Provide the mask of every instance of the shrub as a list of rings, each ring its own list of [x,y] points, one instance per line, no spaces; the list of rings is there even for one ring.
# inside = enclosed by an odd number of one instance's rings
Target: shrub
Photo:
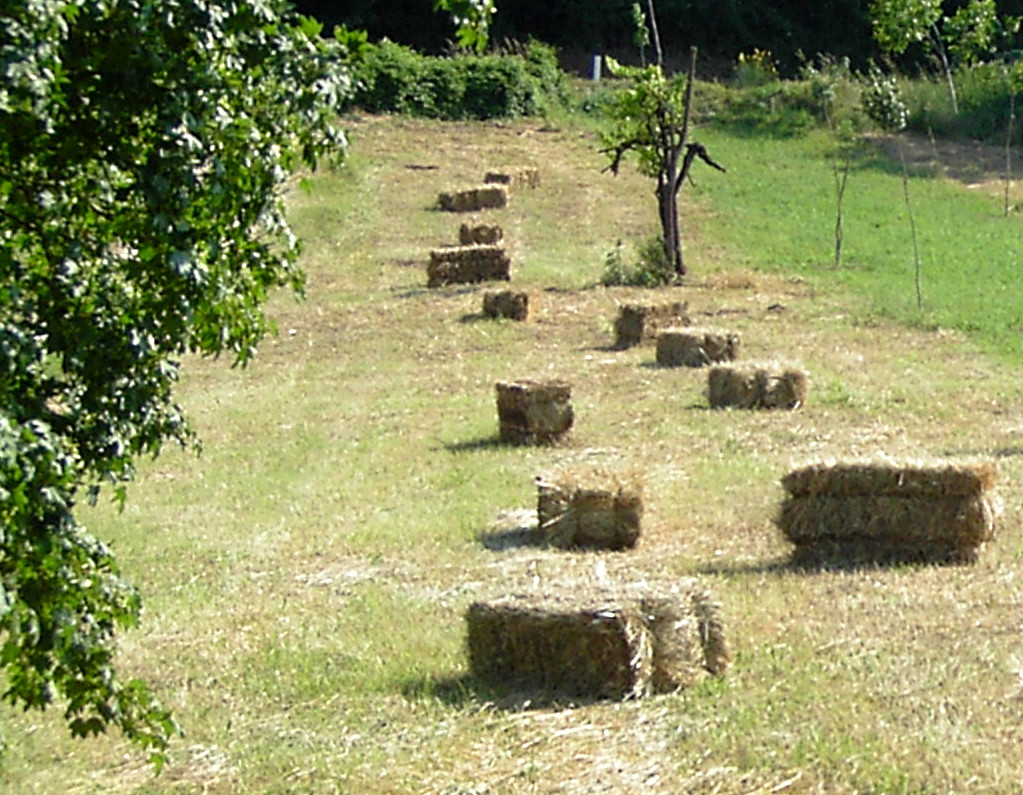
[[[605,269],[601,281],[604,286],[632,286],[652,288],[669,284],[675,280],[675,271],[665,252],[663,238],[654,235],[642,243],[638,252],[638,261],[633,267],[626,264],[621,241],[618,241],[615,248],[608,252],[605,259]]]
[[[500,118],[540,114],[551,104],[560,104],[563,96],[563,77],[558,69],[555,51],[548,46],[533,42],[517,46],[518,52],[485,56],[463,55],[440,57],[422,55],[407,47],[390,42],[383,42],[370,49],[356,66],[359,87],[355,99],[356,105],[370,112],[387,112],[452,120]]]

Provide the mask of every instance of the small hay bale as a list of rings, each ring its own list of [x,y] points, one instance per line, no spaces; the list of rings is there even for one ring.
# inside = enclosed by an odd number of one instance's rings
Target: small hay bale
[[[503,231],[501,226],[494,224],[483,224],[471,225],[463,222],[459,230],[459,241],[461,246],[476,245],[498,245],[503,239]]]
[[[438,195],[437,205],[441,210],[453,212],[476,212],[487,209],[497,209],[507,206],[508,200],[508,190],[506,186],[495,184],[491,184],[468,189],[450,192],[443,192]]]
[[[540,174],[537,168],[524,166],[514,167],[510,166],[496,169],[486,172],[483,183],[505,185],[510,189],[535,188],[540,187]]]
[[[505,249],[499,246],[475,246],[446,247],[431,251],[427,269],[428,287],[432,288],[457,283],[477,283],[485,281],[500,280],[509,281],[511,277],[511,260]]]
[[[552,546],[564,549],[622,550],[634,547],[640,536],[643,511],[642,484],[635,475],[622,479],[614,474],[592,471],[582,475],[561,473],[555,480],[537,479],[538,491],[538,523],[542,536]]]
[[[530,298],[529,293],[506,290],[497,292],[486,292],[483,297],[483,314],[492,318],[507,318],[518,321],[528,320],[530,304]]]
[[[540,381],[520,380],[512,382],[498,382],[496,386],[498,415],[501,441],[513,444],[546,444],[556,441],[569,431],[574,421],[574,414],[571,402],[571,385],[560,380]]]
[[[808,394],[808,374],[799,368],[775,364],[747,364],[743,365],[718,365],[711,368],[708,374],[708,397],[711,408],[774,409],[794,410],[804,405]]]
[[[615,348],[623,349],[639,345],[642,341],[656,338],[658,331],[664,328],[689,325],[688,304],[681,301],[656,305],[630,304],[621,305],[614,325],[615,331]]]
[[[492,603],[474,602],[466,613],[468,651],[472,672],[484,681],[575,696],[623,699],[679,690],[697,683],[710,674],[724,674],[731,662],[718,605],[708,592],[685,580],[656,594],[648,584],[618,588],[582,588],[576,583],[566,585],[555,595],[516,595]]]
[[[740,337],[735,333],[706,329],[691,329],[667,328],[657,334],[656,359],[658,365],[669,367],[700,367],[714,363],[732,361],[738,358],[740,347]]]
[[[1002,504],[992,491],[997,471],[991,462],[954,464],[943,463],[858,462],[843,464],[816,463],[791,472],[781,479],[787,494],[774,521],[794,546],[797,560],[839,556],[876,561],[905,560],[909,561],[964,562],[975,560],[981,546],[992,539]]]

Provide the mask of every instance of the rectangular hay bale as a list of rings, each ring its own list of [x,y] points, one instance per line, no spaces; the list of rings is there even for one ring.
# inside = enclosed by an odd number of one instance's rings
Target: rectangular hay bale
[[[481,186],[450,192],[443,192],[438,195],[437,206],[442,210],[452,212],[476,212],[488,209],[498,209],[507,206],[508,200],[508,187],[494,183]]]
[[[500,225],[492,224],[480,224],[472,225],[464,223],[460,226],[459,235],[459,242],[461,246],[476,245],[498,245],[503,239],[503,230]]]
[[[490,170],[485,174],[484,183],[504,185],[512,189],[531,188],[538,188],[540,184],[540,176],[538,168],[526,166],[507,166]]]
[[[507,290],[506,291],[488,292],[484,294],[482,310],[484,315],[493,318],[506,318],[518,321],[524,321],[528,319],[530,310],[530,293]]]
[[[520,380],[512,382],[498,382],[496,385],[500,440],[504,442],[514,444],[546,444],[556,441],[571,429],[574,421],[574,414],[571,402],[571,385],[560,380],[542,381]]]
[[[552,546],[564,549],[599,549],[616,551],[634,547],[640,538],[643,509],[642,485],[634,475],[624,479],[614,474],[592,471],[583,476],[562,474],[551,480],[538,477],[538,523],[542,537]]]
[[[511,260],[505,249],[499,246],[474,245],[443,248],[431,251],[427,269],[428,287],[432,288],[453,284],[503,280],[508,282],[511,278]]]
[[[582,588],[572,583],[555,594],[517,595],[489,603],[475,601],[466,612],[468,652],[473,674],[489,682],[580,696],[620,699],[673,691],[693,685],[709,674],[724,674],[731,660],[718,606],[708,592],[687,581],[655,594],[650,586],[639,588]]]
[[[751,364],[740,365],[715,365],[708,371],[708,397],[711,408],[770,409],[794,410],[804,405],[808,395],[808,374],[803,370],[795,367],[775,364]]]
[[[656,353],[656,361],[658,365],[668,367],[700,367],[714,363],[732,361],[738,358],[740,349],[740,336],[735,333],[710,329],[684,328],[665,328],[657,334]]]
[[[655,339],[660,329],[689,325],[691,321],[688,315],[688,304],[684,302],[672,302],[661,304],[624,304],[620,306],[614,326],[615,332],[615,348],[624,349],[638,345],[645,340]]]
[[[994,537],[996,522],[1001,510],[1000,502],[991,490],[997,474],[991,463],[952,465],[897,464],[885,461],[834,465],[816,464],[793,471],[781,479],[787,493],[775,521],[786,538],[795,546],[798,558],[825,554],[877,560],[968,561],[975,559],[979,548]]]

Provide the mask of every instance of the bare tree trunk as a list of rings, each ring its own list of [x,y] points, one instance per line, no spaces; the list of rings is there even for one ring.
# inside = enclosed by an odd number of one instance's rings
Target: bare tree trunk
[[[657,60],[657,65],[663,68],[663,56],[654,7],[653,0],[647,0],[648,11],[651,28],[654,47]]]
[[[946,79],[953,111],[953,114],[957,116],[959,112],[958,107],[957,91],[955,85],[954,78],[950,63],[947,54],[936,25],[931,25],[930,36],[934,49],[938,56],[944,72]]]

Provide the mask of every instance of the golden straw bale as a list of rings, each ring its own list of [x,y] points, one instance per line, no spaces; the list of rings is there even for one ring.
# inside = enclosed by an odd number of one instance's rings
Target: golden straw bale
[[[483,183],[504,185],[511,189],[530,188],[538,188],[540,184],[540,176],[538,168],[525,166],[506,166],[486,172]]]
[[[540,381],[521,380],[512,382],[500,382],[496,383],[497,407],[501,441],[514,444],[544,444],[556,441],[569,431],[574,421],[574,414],[571,402],[571,385],[561,380]]]
[[[518,321],[524,321],[528,319],[530,308],[530,296],[528,292],[517,292],[509,290],[495,292],[486,292],[483,297],[483,314],[492,318],[507,318]]]
[[[459,235],[459,242],[461,246],[476,245],[498,245],[503,239],[503,230],[501,226],[496,224],[478,224],[472,225],[464,223],[460,226]]]
[[[431,251],[427,267],[428,287],[432,288],[459,283],[477,283],[485,281],[500,280],[509,281],[511,277],[511,260],[504,248],[497,246],[471,245],[473,246],[448,247]]]
[[[977,549],[993,538],[1002,508],[1000,500],[992,490],[997,474],[992,463],[951,464],[946,462],[930,465],[861,461],[838,465],[818,463],[791,472],[781,480],[787,493],[775,521],[785,536],[796,547],[797,557],[811,557],[818,553],[881,560],[975,560]]]
[[[997,478],[997,466],[989,461],[950,463],[946,461],[916,462],[905,463],[886,460],[872,460],[841,463],[817,462],[794,470],[782,478],[782,484],[787,493],[793,496],[818,495],[824,494],[845,496],[888,495],[908,497],[922,496],[943,497],[961,496],[966,497],[979,495],[993,488]]]
[[[618,588],[568,585],[554,594],[516,595],[490,603],[474,602],[466,612],[468,653],[473,673],[485,681],[576,696],[623,699],[676,690],[691,686],[711,674],[724,674],[731,662],[719,608],[708,592],[685,580],[655,594],[649,585]]]
[[[732,361],[739,357],[740,337],[735,333],[706,329],[684,328],[666,328],[657,335],[656,360],[658,365],[669,367],[699,367],[718,362]]]
[[[504,185],[491,184],[472,188],[449,192],[443,192],[438,195],[437,206],[442,210],[453,212],[476,212],[487,209],[497,209],[507,206],[508,200],[508,189]]]
[[[624,304],[619,306],[618,316],[615,321],[615,348],[624,349],[638,345],[645,340],[654,340],[661,329],[689,325],[688,304],[683,302],[672,302],[657,305],[643,304]]]
[[[794,410],[806,404],[809,386],[807,372],[794,367],[776,364],[750,364],[740,365],[719,365],[711,368],[708,374],[708,398],[712,408],[753,408]]]
[[[634,547],[640,537],[643,511],[642,484],[634,473],[624,477],[594,470],[582,475],[578,473],[562,474],[551,480],[538,478],[538,522],[542,536],[550,545],[563,549],[577,548],[592,549],[621,550]]]

